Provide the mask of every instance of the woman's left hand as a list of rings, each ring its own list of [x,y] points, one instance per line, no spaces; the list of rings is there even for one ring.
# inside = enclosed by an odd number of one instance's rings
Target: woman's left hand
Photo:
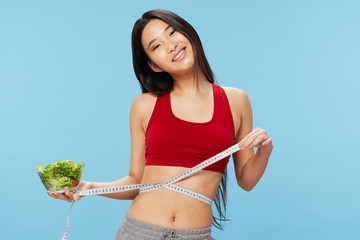
[[[239,146],[242,150],[248,147],[255,147],[264,151],[271,152],[273,148],[272,140],[268,135],[266,131],[260,128],[256,128],[246,136],[240,141]]]

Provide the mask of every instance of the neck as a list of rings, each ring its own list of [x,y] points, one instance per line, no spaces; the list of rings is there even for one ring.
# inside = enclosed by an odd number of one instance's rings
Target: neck
[[[191,71],[191,73],[179,75],[171,75],[174,80],[174,86],[172,91],[178,93],[194,94],[202,92],[208,90],[209,87],[211,83],[208,81],[202,73],[199,73],[197,80],[194,78],[194,74]]]

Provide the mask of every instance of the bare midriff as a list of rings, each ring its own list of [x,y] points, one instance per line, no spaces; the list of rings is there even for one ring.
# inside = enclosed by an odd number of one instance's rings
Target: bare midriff
[[[140,194],[134,199],[128,211],[129,215],[134,218],[147,223],[163,227],[183,229],[196,229],[210,227],[212,223],[212,209],[210,205],[188,196],[163,188],[155,191]],[[175,184],[202,194],[214,200],[223,173],[212,171],[202,170],[182,180],[175,183]],[[161,166],[147,165],[144,170],[143,178],[141,183],[153,183],[165,181],[185,171],[190,168],[167,166]]]

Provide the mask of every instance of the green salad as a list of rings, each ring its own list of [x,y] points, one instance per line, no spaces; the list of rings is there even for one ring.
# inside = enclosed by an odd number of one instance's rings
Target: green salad
[[[37,165],[35,167],[38,171],[41,178],[46,188],[53,191],[57,191],[64,190],[65,187],[69,187],[70,189],[78,187],[81,179],[82,171],[83,161],[78,163],[74,163],[72,159],[68,160],[58,160],[51,164],[47,166]]]

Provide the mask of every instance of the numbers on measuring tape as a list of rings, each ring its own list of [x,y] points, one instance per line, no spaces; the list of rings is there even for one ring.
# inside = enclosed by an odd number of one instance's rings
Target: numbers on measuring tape
[[[166,187],[167,189],[172,184],[177,182],[207,167],[237,151],[241,149],[236,144],[220,153],[183,172],[163,182],[157,183],[138,184],[115,186],[102,188],[98,188],[80,191],[78,193],[79,196],[89,195],[106,194],[120,192],[128,191],[138,189],[140,189],[140,193],[148,192],[152,191]],[[184,191],[184,195],[188,195],[189,192]],[[169,189],[174,190],[171,186]],[[189,196],[193,196],[193,194],[189,194]],[[198,197],[202,200],[203,198]]]

